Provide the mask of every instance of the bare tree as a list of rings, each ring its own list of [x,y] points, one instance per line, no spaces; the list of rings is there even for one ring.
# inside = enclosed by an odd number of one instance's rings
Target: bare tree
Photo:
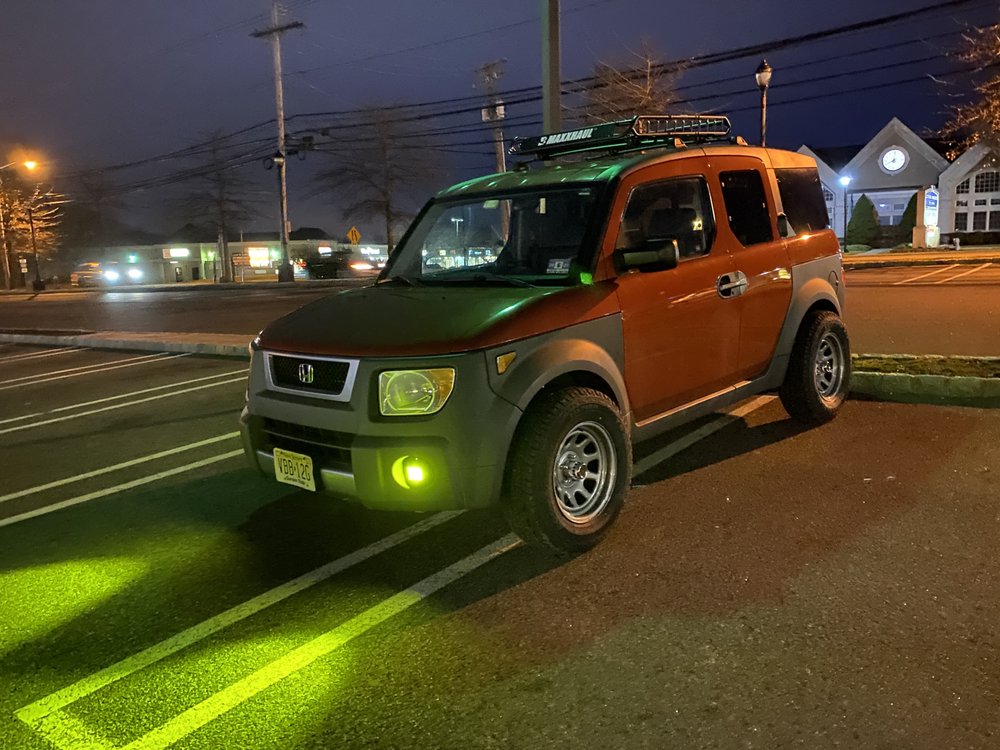
[[[176,206],[189,222],[209,224],[216,231],[223,268],[222,281],[232,281],[232,267],[228,244],[228,238],[230,230],[255,216],[255,206],[259,202],[258,191],[253,182],[237,170],[246,164],[245,154],[232,155],[227,139],[217,132],[209,138],[204,155],[199,165],[192,169],[191,188],[175,202]]]
[[[671,67],[664,64],[648,42],[644,41],[639,50],[631,53],[629,59],[621,64],[604,61],[599,62],[594,66],[593,81],[583,90],[583,102],[578,116],[588,124],[623,119],[642,113],[656,114],[665,113],[679,101],[675,91],[676,83],[682,71],[678,66]]]
[[[956,142],[955,155],[976,143],[983,142],[994,148],[1000,148],[1000,72],[997,68],[997,61],[1000,57],[1000,24],[974,29],[964,35],[962,47],[954,54],[955,58],[971,67],[974,80],[979,75],[973,89],[974,95],[965,102],[952,107],[951,118],[941,131],[941,136]]]
[[[316,193],[328,195],[337,200],[342,216],[381,221],[385,230],[389,252],[393,249],[397,229],[412,217],[408,208],[416,197],[422,197],[443,174],[440,152],[409,123],[398,121],[386,107],[369,107],[360,116],[361,122],[351,140],[341,139],[328,144],[318,144],[314,150],[331,155],[334,165],[324,169],[315,176]]]
[[[65,197],[42,185],[30,183],[13,175],[4,178],[0,192],[0,206],[3,235],[4,270],[7,277],[7,289],[20,282],[21,274],[14,257],[15,252],[32,253],[37,249],[39,257],[53,257],[59,243],[60,207],[67,202]]]
[[[95,171],[81,174],[68,191],[73,198],[73,202],[63,208],[61,233],[65,244],[68,248],[81,248],[99,246],[111,243],[121,227],[117,214],[124,208],[120,189],[108,180],[104,173]]]

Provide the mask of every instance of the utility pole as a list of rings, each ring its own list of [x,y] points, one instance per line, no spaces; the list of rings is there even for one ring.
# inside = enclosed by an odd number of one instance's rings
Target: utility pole
[[[278,281],[293,282],[294,276],[288,249],[289,227],[287,197],[285,130],[280,39],[282,34],[290,30],[304,27],[303,23],[297,21],[280,23],[278,1],[271,0],[271,28],[253,32],[251,36],[255,38],[270,38],[273,56],[278,134],[278,149],[273,159],[278,175],[280,202],[280,220],[281,264],[278,270]]]
[[[541,0],[542,36],[543,122],[543,133],[557,133],[561,127],[560,92],[560,68],[561,64],[560,41],[560,19],[559,0]]]
[[[8,290],[14,289],[14,265],[12,260],[8,238],[7,219],[9,212],[6,206],[6,192],[4,188],[2,171],[0,171],[0,251],[3,257],[3,266],[5,278],[5,285]]]
[[[479,85],[487,92],[486,105],[482,110],[482,121],[493,124],[493,134],[495,150],[496,167],[497,173],[506,171],[506,155],[504,145],[502,122],[505,118],[505,106],[503,101],[496,93],[496,83],[503,75],[503,65],[507,62],[505,58],[484,64],[476,71],[479,75]],[[509,204],[504,203],[501,214],[501,227],[502,235],[505,241],[509,234]]]

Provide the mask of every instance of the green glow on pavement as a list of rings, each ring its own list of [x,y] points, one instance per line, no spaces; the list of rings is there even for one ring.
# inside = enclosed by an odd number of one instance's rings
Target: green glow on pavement
[[[146,575],[149,566],[143,561],[123,557],[66,561],[0,574],[0,589],[3,593],[4,606],[0,610],[0,654],[5,654],[22,645],[44,636],[112,597]]]

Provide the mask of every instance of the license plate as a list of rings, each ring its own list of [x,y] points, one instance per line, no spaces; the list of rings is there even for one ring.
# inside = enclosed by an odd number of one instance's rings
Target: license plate
[[[273,453],[275,476],[278,481],[304,489],[316,491],[312,460],[310,456],[274,447]]]

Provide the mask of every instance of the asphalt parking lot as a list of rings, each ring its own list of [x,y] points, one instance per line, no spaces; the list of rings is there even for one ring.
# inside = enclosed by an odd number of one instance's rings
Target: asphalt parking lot
[[[0,746],[16,748],[501,748],[513,747],[786,748],[995,748],[1000,742],[1000,577],[995,560],[1000,541],[1000,411],[850,401],[836,422],[808,431],[791,424],[775,399],[760,398],[639,447],[633,492],[613,534],[591,554],[557,560],[517,545],[495,513],[380,514],[266,480],[244,466],[235,432],[246,362],[181,355],[0,346]]]

